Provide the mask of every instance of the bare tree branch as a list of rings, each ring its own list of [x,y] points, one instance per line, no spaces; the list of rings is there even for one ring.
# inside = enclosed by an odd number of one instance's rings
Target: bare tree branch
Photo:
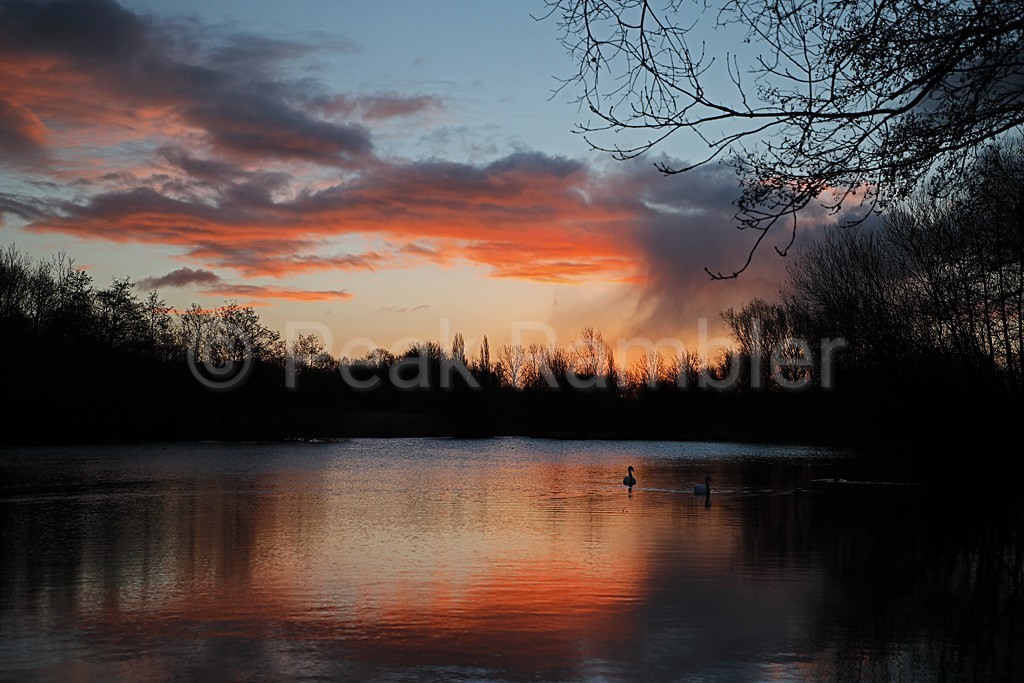
[[[723,0],[715,6],[700,0],[549,0],[547,17],[557,17],[563,44],[579,66],[576,73],[562,81],[557,91],[573,90],[592,118],[577,127],[590,144],[620,159],[636,158],[681,132],[706,145],[707,154],[681,168],[655,164],[665,174],[681,173],[712,162],[730,163],[742,177],[735,218],[739,227],[761,230],[745,264],[730,275],[705,269],[713,279],[736,277],[745,270],[769,232],[788,224],[791,228],[787,245],[775,250],[784,255],[795,236],[796,214],[816,200],[836,214],[853,200],[875,212],[926,184],[933,196],[946,195],[986,144],[1024,126],[1024,0],[871,0]],[[739,49],[710,49],[705,40],[741,36]],[[626,143],[604,144],[606,132],[642,135]]]

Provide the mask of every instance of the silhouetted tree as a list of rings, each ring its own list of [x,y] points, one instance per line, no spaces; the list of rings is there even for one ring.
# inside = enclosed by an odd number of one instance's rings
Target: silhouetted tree
[[[292,356],[297,367],[309,369],[330,369],[335,363],[327,351],[323,340],[318,334],[312,333],[305,335],[300,333],[297,338],[288,344],[288,354]]]
[[[571,356],[566,349],[555,346],[546,347],[535,343],[530,345],[526,351],[526,359],[524,365],[524,387],[535,390],[545,390],[565,386],[568,373],[572,365]]]
[[[451,358],[453,362],[466,366],[465,349],[465,341],[463,336],[460,332],[456,332],[453,338],[452,343]]]
[[[773,365],[773,354],[785,355],[789,349],[785,342],[794,337],[784,305],[771,304],[760,298],[756,298],[737,310],[731,307],[720,315],[729,327],[734,338],[739,345],[739,350],[744,362],[751,370],[749,380],[761,389],[774,385],[773,374],[777,370]]]
[[[652,389],[665,380],[667,373],[664,357],[656,350],[650,349],[641,356],[635,359],[627,371],[627,385],[634,389],[639,389],[643,388]]]
[[[168,359],[174,351],[174,322],[171,316],[171,309],[160,297],[157,291],[151,291],[142,305],[142,315],[148,347],[156,358],[163,360]]]
[[[108,288],[95,293],[99,340],[106,348],[115,350],[120,349],[137,352],[147,343],[148,331],[143,311],[143,304],[134,293],[134,286],[129,278],[114,279]]]
[[[411,344],[407,350],[402,355],[403,358],[412,358],[416,357],[425,358],[432,362],[439,364],[447,358],[444,350],[438,342],[430,341],[418,341]]]
[[[283,358],[285,349],[283,341],[280,334],[264,325],[255,310],[250,306],[240,306],[236,302],[232,302],[217,311],[216,317],[221,334],[230,339],[236,336],[247,341],[251,348],[251,352],[256,359],[267,362]],[[243,353],[242,345],[236,344],[230,347],[236,355]],[[241,360],[241,356],[236,356],[234,360]]]
[[[53,263],[40,261],[35,266],[29,275],[26,308],[27,317],[31,322],[31,326],[34,332],[40,333],[49,326],[51,319],[55,317],[57,297],[57,285],[53,276]]]
[[[482,339],[480,356],[477,368],[478,372],[485,375],[491,373],[491,365],[489,343],[485,334]]]
[[[28,258],[17,250],[13,244],[0,252],[0,322],[13,323],[24,319],[28,316],[30,286],[32,266]]]
[[[1020,183],[1024,183],[1024,150],[1019,143],[992,150],[978,160],[958,191],[949,201],[938,204],[923,195],[913,198],[885,216],[878,228],[856,232],[835,231],[800,254],[791,268],[785,298],[795,322],[808,334],[846,337],[850,343],[850,358],[857,367],[908,368],[925,365],[944,375],[980,378],[1001,375],[1011,386],[1021,386],[1022,305],[1024,301],[1024,200]]]
[[[574,371],[579,377],[594,378],[605,375],[608,367],[608,359],[609,349],[600,332],[591,327],[585,327],[573,344]]]
[[[614,353],[610,346],[607,346],[607,357],[606,366],[605,385],[613,396],[618,392],[622,379],[620,375],[620,370],[616,364],[615,360]]]
[[[696,351],[686,349],[673,355],[666,365],[667,380],[682,388],[691,388],[696,386],[698,378],[706,363]]]
[[[996,0],[990,2],[894,0],[861,3],[832,0],[684,2],[677,0],[548,0],[549,13],[558,19],[563,43],[579,67],[563,86],[578,88],[580,101],[593,118],[579,127],[588,136],[608,129],[621,133],[612,148],[593,140],[592,145],[626,159],[640,155],[674,135],[687,134],[707,149],[707,156],[678,166],[657,162],[664,173],[687,171],[713,160],[725,160],[739,171],[743,185],[737,202],[739,227],[759,231],[751,255],[774,227],[788,221],[790,238],[775,248],[784,255],[796,234],[796,212],[815,200],[834,210],[853,201],[882,205],[910,196],[924,178],[931,177],[931,192],[940,195],[953,189],[985,143],[1024,124],[1024,1]],[[711,277],[734,277],[749,265],[749,260],[731,274],[714,273]]]
[[[53,285],[49,292],[51,307],[50,335],[60,338],[66,343],[71,340],[82,340],[90,338],[95,318],[94,300],[91,276],[84,270],[76,267],[73,258],[62,252],[52,259],[50,267],[47,271],[47,276],[52,278]],[[39,277],[43,277],[42,270]]]
[[[505,344],[498,350],[498,374],[504,384],[510,388],[519,389],[523,388],[525,381],[525,367],[527,355],[525,349],[519,344],[511,345]]]
[[[362,362],[366,365],[372,368],[387,368],[395,362],[396,358],[392,353],[382,348],[377,348],[370,351],[364,358]]]

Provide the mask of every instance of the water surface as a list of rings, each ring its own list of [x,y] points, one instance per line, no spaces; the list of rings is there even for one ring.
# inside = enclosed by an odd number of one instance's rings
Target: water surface
[[[1021,647],[1022,508],[1017,497],[1003,492],[963,491],[873,477],[855,462],[806,448],[728,444],[495,440],[385,439],[293,444],[182,444],[6,450],[1,453],[0,523],[4,545],[0,599],[0,678],[12,680],[364,680],[369,681],[1006,680],[1024,675]],[[691,493],[707,474],[713,478],[710,499]],[[630,490],[620,484],[628,465],[635,466],[638,485]]]

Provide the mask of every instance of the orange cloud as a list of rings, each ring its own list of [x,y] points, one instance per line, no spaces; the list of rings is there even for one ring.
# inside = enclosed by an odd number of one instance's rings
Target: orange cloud
[[[246,285],[236,284],[212,288],[202,293],[208,295],[221,296],[226,298],[243,297],[254,297],[258,299],[281,299],[297,301],[333,301],[350,299],[354,295],[344,290],[298,290],[256,285]]]
[[[367,154],[372,148],[368,131],[360,124],[318,116],[309,96],[310,85],[275,81],[276,59],[283,61],[302,47],[280,43],[263,58],[253,54],[241,60],[209,57],[178,35],[183,29],[132,13],[111,0],[27,3],[0,13],[0,70],[6,75],[0,86],[0,100],[27,111],[50,127],[69,130],[73,138],[64,141],[65,146],[75,145],[74,130],[89,127],[91,142],[99,129],[114,133],[103,140],[107,145],[130,139],[190,135],[204,145],[230,155],[255,160],[303,160],[330,165],[342,165]],[[0,146],[11,128],[0,115]]]
[[[242,40],[209,29],[201,34],[131,12],[111,0],[20,3],[17,11],[0,14],[0,163],[46,163],[56,189],[29,197],[0,192],[0,214],[11,213],[29,230],[69,234],[85,239],[172,246],[206,269],[231,269],[245,278],[276,277],[323,270],[370,270],[465,263],[485,268],[491,276],[554,283],[608,282],[642,284],[652,320],[673,320],[706,284],[703,266],[732,259],[722,255],[726,242],[733,243],[731,225],[737,179],[729,170],[702,168],[668,182],[645,161],[626,162],[603,174],[580,161],[531,152],[513,154],[487,164],[383,159],[375,155],[371,125],[383,119],[431,113],[444,105],[430,95],[332,93],[315,81],[291,81],[283,64],[313,47],[272,40]],[[348,292],[308,292],[246,283],[252,295],[287,299],[336,298]],[[359,237],[373,245],[362,251],[330,254],[325,246],[347,236]],[[243,291],[222,283],[209,291]]]
[[[21,146],[28,148],[44,148],[49,132],[45,125],[31,111],[20,105],[0,100],[0,135],[6,138],[0,144],[9,149]]]
[[[281,187],[279,178],[259,177],[225,165],[190,163],[191,175],[179,171],[179,196],[170,196],[148,186],[98,193],[82,204],[65,204],[60,215],[51,214],[30,224],[31,229],[118,241],[176,245],[186,248],[192,257],[253,276],[279,276],[315,270],[398,267],[423,260],[450,263],[458,260],[490,267],[494,276],[560,282],[631,277],[636,268],[630,236],[641,218],[640,207],[587,200],[585,189],[596,180],[579,163],[538,154],[519,154],[483,167],[451,163],[372,164],[351,182],[278,200],[273,195]],[[385,241],[390,246],[383,250],[332,256],[316,253],[325,238],[356,234]],[[188,187],[212,186],[219,201],[213,204],[204,196],[187,197]]]

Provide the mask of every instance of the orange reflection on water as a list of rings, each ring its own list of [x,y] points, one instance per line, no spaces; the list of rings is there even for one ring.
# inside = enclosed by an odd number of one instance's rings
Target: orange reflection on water
[[[388,643],[387,656],[431,657],[440,640],[470,652],[517,651],[550,657],[552,663],[579,647],[596,650],[632,636],[631,609],[648,598],[653,552],[694,534],[701,536],[702,555],[718,553],[724,562],[735,543],[731,528],[713,524],[713,514],[688,497],[638,490],[630,494],[618,488],[561,490],[575,475],[555,466],[542,474],[557,491],[534,491],[515,468],[487,478],[466,475],[460,489],[435,486],[437,475],[409,471],[407,480],[391,477],[384,490],[353,490],[342,473],[335,480],[291,474],[250,483],[252,491],[189,496],[172,505],[147,507],[146,557],[122,558],[146,591],[128,590],[125,581],[105,587],[118,593],[98,615],[105,632],[159,637],[201,631],[207,635],[264,638],[273,631],[290,638]],[[678,505],[672,525],[642,524],[662,507]],[[88,569],[98,572],[111,565],[108,556]],[[105,582],[98,576],[84,584],[98,588]]]
[[[387,439],[306,451],[285,448],[213,447],[156,459],[135,449],[126,457],[84,458],[73,452],[56,467],[33,456],[7,465],[11,485],[4,499],[3,604],[6,642],[0,649],[0,671],[12,679],[55,678],[101,680],[240,679],[403,680],[677,680],[688,675],[717,680],[821,680],[861,673],[874,680],[930,679],[951,660],[1009,671],[1019,658],[1006,644],[1019,640],[1012,628],[967,650],[958,649],[959,624],[945,619],[951,609],[969,617],[976,596],[1005,596],[1015,584],[1003,567],[977,565],[976,528],[1019,530],[1020,502],[982,509],[976,519],[960,522],[960,512],[906,531],[888,523],[935,499],[924,487],[870,492],[820,476],[822,467],[754,462],[727,464],[605,455],[600,444],[564,446],[517,441],[476,444]],[[690,491],[708,468],[718,487],[709,508]],[[927,591],[908,592],[890,584],[893,574],[926,576]],[[629,492],[620,486],[622,460],[638,466],[641,484]],[[930,622],[926,611],[946,593],[961,602],[942,602],[942,621]],[[951,535],[965,538],[967,553],[949,545]]]

